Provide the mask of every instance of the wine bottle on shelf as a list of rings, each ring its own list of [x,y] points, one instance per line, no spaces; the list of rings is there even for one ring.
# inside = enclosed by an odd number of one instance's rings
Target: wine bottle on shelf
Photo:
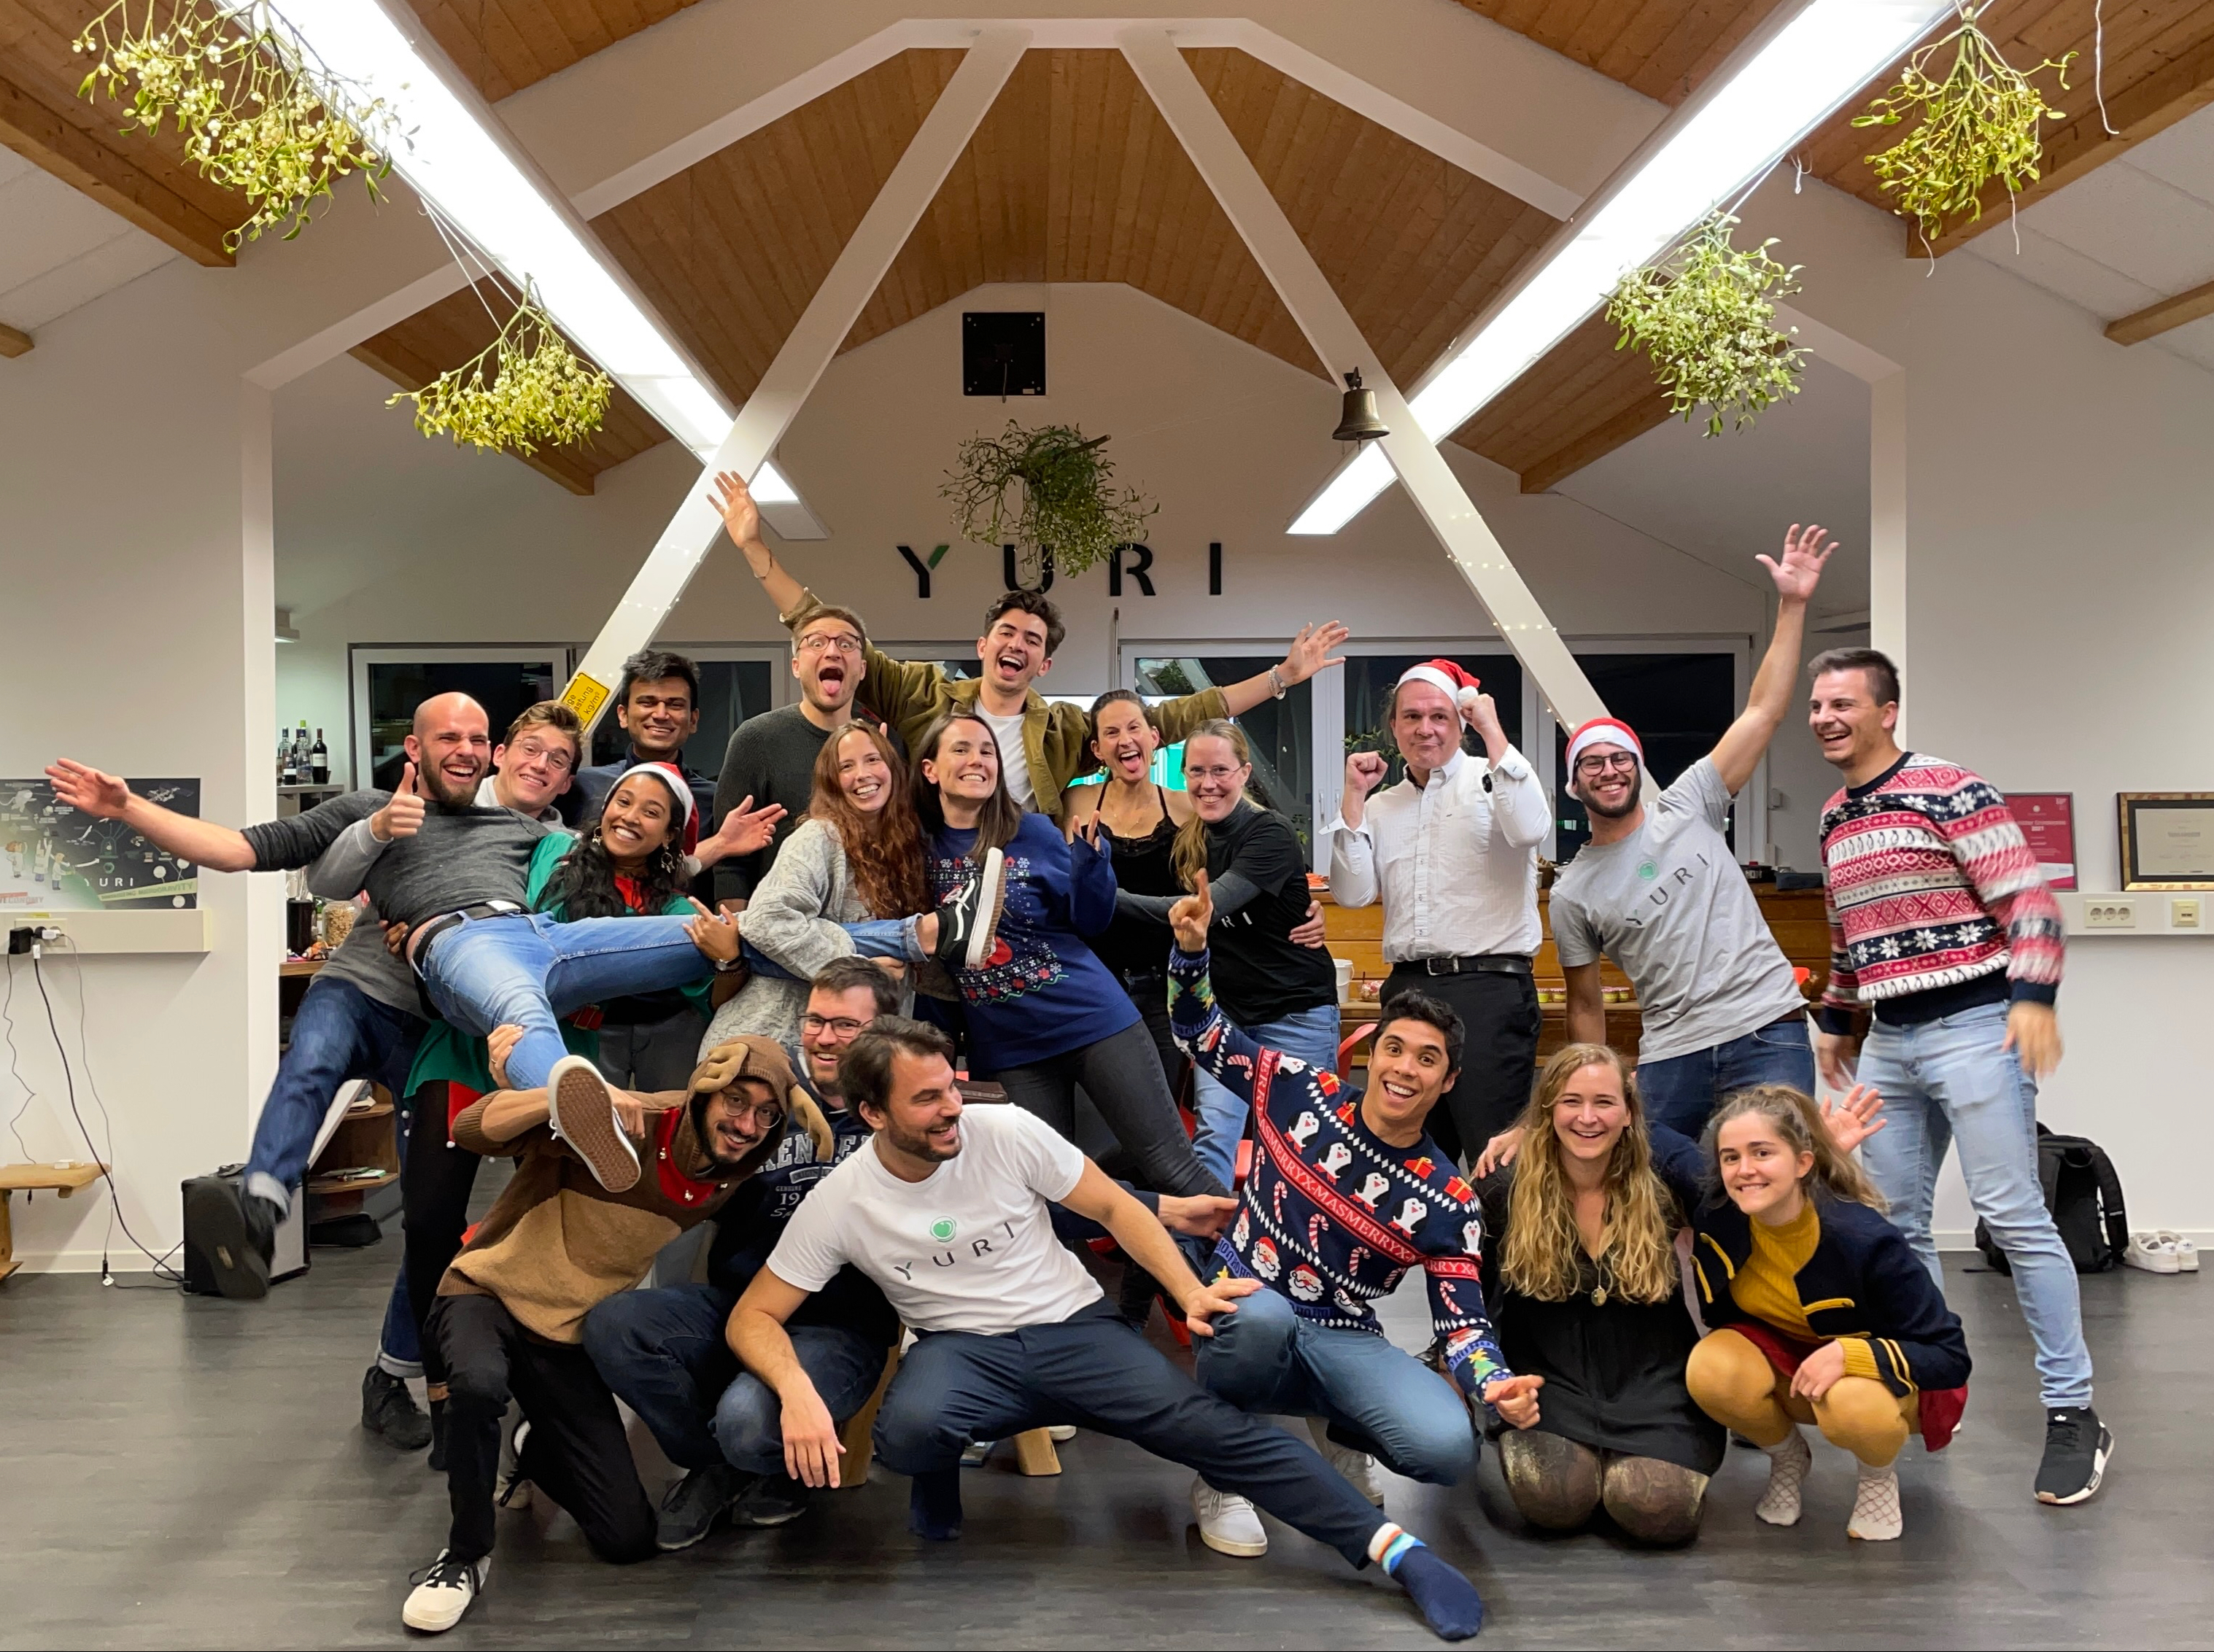
[[[330,776],[329,756],[321,729],[317,728],[309,756],[311,780],[314,785],[321,786],[328,784]]]
[[[283,786],[294,786],[301,783],[294,746],[288,732],[281,730],[278,758],[279,784]]]

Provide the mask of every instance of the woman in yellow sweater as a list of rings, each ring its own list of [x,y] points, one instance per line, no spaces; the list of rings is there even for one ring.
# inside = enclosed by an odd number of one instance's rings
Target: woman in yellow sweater
[[[1783,1086],[1760,1086],[1732,1097],[1714,1114],[1706,1135],[1709,1156],[1728,1202],[1712,1199],[1693,1216],[1702,1313],[1712,1330],[1691,1352],[1685,1377],[1691,1397],[1711,1417],[1759,1445],[1771,1457],[1770,1482],[1754,1513],[1771,1525],[1795,1524],[1812,1454],[1800,1427],[1809,1422],[1858,1461],[1859,1485],[1847,1535],[1872,1541],[1898,1539],[1903,1526],[1893,1461],[1911,1431],[1922,1434],[1930,1450],[1943,1447],[1963,1408],[1970,1363],[1960,1321],[1883,1212],[1883,1202],[1856,1163],[1831,1143],[1813,1101]]]

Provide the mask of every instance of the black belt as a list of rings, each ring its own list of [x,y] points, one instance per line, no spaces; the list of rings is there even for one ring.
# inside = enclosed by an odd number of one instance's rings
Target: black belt
[[[496,900],[479,902],[441,915],[428,922],[413,939],[409,950],[410,959],[419,975],[422,974],[422,964],[436,939],[445,932],[468,921],[524,915],[523,908],[512,902]]]
[[[1465,974],[1490,974],[1530,976],[1532,972],[1532,960],[1526,955],[1492,954],[1434,957],[1403,962],[1393,966],[1395,970],[1402,970],[1432,976],[1455,976]]]

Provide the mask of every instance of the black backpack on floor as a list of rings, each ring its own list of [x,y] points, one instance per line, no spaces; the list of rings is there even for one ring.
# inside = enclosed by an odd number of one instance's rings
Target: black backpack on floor
[[[2095,1273],[2119,1266],[2129,1242],[2122,1188],[2115,1169],[2104,1150],[2086,1137],[2055,1135],[2040,1123],[2038,1127],[2039,1175],[2045,1202],[2078,1273]],[[1996,1272],[2011,1275],[2011,1266],[1985,1222],[1979,1221],[1974,1235],[1976,1245]]]

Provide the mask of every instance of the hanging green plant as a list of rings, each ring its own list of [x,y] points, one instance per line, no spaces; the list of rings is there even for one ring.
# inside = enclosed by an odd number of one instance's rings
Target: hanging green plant
[[[401,392],[388,399],[388,407],[407,399],[415,403],[415,425],[425,437],[449,433],[455,442],[529,456],[542,444],[575,444],[600,431],[613,389],[608,375],[577,355],[539,303],[532,287],[486,350],[414,392]]]
[[[1774,239],[1746,250],[1732,246],[1734,216],[1718,211],[1667,255],[1622,278],[1609,301],[1606,320],[1622,328],[1615,349],[1641,349],[1651,359],[1658,383],[1671,397],[1671,412],[1687,420],[1702,404],[1709,409],[1706,435],[1719,435],[1728,417],[1741,430],[1773,402],[1796,393],[1805,352],[1790,342],[1796,328],[1777,330],[1771,299],[1798,291],[1798,266],[1785,266],[1768,254]]]
[[[961,442],[957,459],[939,493],[956,504],[956,530],[972,542],[988,545],[1018,544],[1033,575],[1049,548],[1056,571],[1073,574],[1108,560],[1118,546],[1137,540],[1159,506],[1138,493],[1111,486],[1115,466],[1103,451],[1109,437],[1086,438],[1073,426],[1049,425],[1028,431],[1012,420],[1000,436],[976,436]]]
[[[1981,217],[1981,191],[1992,178],[2003,180],[2010,198],[2040,174],[2041,121],[2063,118],[2063,112],[2050,107],[2028,76],[2052,69],[2062,89],[2068,89],[2067,66],[2076,54],[2072,51],[2023,71],[2011,66],[1979,23],[1991,0],[1960,4],[1959,28],[1911,55],[1897,85],[1852,120],[1855,127],[1895,126],[1918,114],[1915,125],[1892,149],[1865,157],[1899,215],[1914,219],[1925,246],[1942,233],[1947,217]],[[1929,71],[1933,58],[1948,46],[1954,48],[1950,68],[1941,80]]]
[[[72,52],[96,58],[78,94],[90,100],[101,93],[131,106],[131,130],[152,133],[172,117],[184,138],[186,159],[205,178],[244,194],[254,211],[223,238],[229,249],[289,222],[282,238],[291,240],[307,226],[309,204],[330,195],[333,179],[359,172],[374,200],[391,164],[372,138],[391,125],[392,114],[382,100],[365,99],[319,62],[266,0],[229,12],[204,0],[169,0],[167,21],[156,28],[162,0],[143,0],[143,21],[133,23],[133,0],[116,0],[72,42]]]

